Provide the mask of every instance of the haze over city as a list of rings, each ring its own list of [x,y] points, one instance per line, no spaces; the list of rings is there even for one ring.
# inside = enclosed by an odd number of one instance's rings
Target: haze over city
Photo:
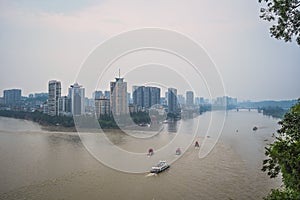
[[[0,23],[1,27],[0,36],[1,45],[0,49],[1,55],[0,94],[6,88],[21,88],[24,96],[34,92],[47,92],[47,84],[50,79],[62,80],[62,93],[66,94],[68,87],[76,81],[76,77],[81,65],[95,47],[111,37],[122,32],[144,27],[159,27],[178,31],[194,39],[205,49],[218,68],[225,84],[226,94],[236,97],[240,100],[257,100],[272,99],[277,100],[298,98],[300,90],[299,77],[300,50],[296,43],[285,43],[270,37],[269,32],[269,24],[259,19],[259,4],[255,1],[233,1],[229,2],[192,1],[188,3],[169,1],[160,2],[138,1],[97,1],[48,1],[39,2],[18,0],[14,1],[0,0]],[[111,77],[105,86],[99,86],[100,91],[108,89],[108,83],[115,78]],[[92,90],[87,89],[86,96],[91,96]],[[185,91],[183,87],[177,89]]]
[[[217,200],[230,199],[248,200],[267,199],[300,199],[300,33],[300,0],[234,0],[228,1],[192,0],[188,1],[110,0],[0,0],[0,199],[12,200],[21,199],[39,200],[44,199],[88,200],[193,199]]]

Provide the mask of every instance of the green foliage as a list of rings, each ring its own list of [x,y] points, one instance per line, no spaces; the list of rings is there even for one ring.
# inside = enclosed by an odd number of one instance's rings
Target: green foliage
[[[99,125],[100,123],[101,128],[107,128],[105,129],[112,128],[118,128],[118,126],[114,119],[111,115],[102,115],[99,120]]]
[[[149,123],[151,122],[151,120],[149,116],[149,113],[148,112],[144,112],[140,111],[138,112],[130,113],[130,115],[134,123],[138,124]]]
[[[277,177],[279,173],[281,173],[283,182],[285,187],[283,190],[272,190],[272,193],[266,199],[300,199],[300,114],[299,110],[300,104],[299,100],[298,103],[290,109],[290,111],[286,113],[283,119],[279,123],[282,127],[277,131],[278,135],[275,141],[267,147],[265,153],[268,158],[263,161],[263,166],[262,170],[267,172],[270,177],[273,178]]]
[[[277,21],[277,24],[272,25],[270,29],[271,36],[277,39],[282,39],[286,42],[291,41],[293,37],[296,37],[296,40],[299,46],[300,44],[300,10],[299,8],[300,4],[300,0],[258,0],[260,4],[264,1],[265,7],[261,8],[261,18],[268,21]]]
[[[178,113],[168,113],[167,115],[167,119],[180,119],[180,114]]]
[[[0,116],[15,118],[20,119],[24,119],[39,123],[40,125],[49,126],[75,127],[73,117],[71,116],[51,116],[38,111],[33,112],[13,111],[4,110],[0,110]],[[98,120],[101,128],[119,128],[118,124],[127,126],[132,124],[132,121],[138,124],[143,124],[152,122],[147,112],[139,112],[135,113],[131,113],[130,115],[133,121],[127,115],[116,117],[116,119],[111,115],[104,115]],[[87,116],[81,116],[76,125],[82,128],[89,128],[93,127],[94,129],[93,117]]]
[[[282,108],[277,106],[273,107],[274,106],[270,106],[268,107],[264,107],[260,109],[262,110],[264,115],[273,116],[271,117],[278,118],[283,118],[283,117],[286,112],[286,110]]]
[[[150,123],[151,121],[148,112],[140,112],[142,111],[138,112],[130,113],[130,117],[127,115],[116,116],[108,115],[104,115],[100,117],[99,122],[101,128],[119,128],[118,124],[121,125],[128,126],[133,125],[132,122],[132,121],[136,124],[143,124]],[[130,118],[131,116],[131,120]]]
[[[20,119],[30,120],[38,123],[41,125],[51,126],[55,126],[59,125],[65,127],[74,127],[74,124],[73,117],[63,116],[52,116],[45,114],[42,113],[38,111],[33,112],[13,111],[1,110],[0,112],[0,116],[15,118]]]
[[[299,200],[300,198],[300,193],[296,191],[288,189],[284,190],[278,190],[280,189],[275,190],[273,189],[269,195],[265,198],[263,199],[268,200]]]

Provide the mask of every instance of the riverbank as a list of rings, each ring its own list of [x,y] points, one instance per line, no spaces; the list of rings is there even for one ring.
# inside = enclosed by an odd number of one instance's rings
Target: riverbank
[[[74,127],[70,127],[54,126],[44,125],[40,125],[42,130],[52,132],[77,132],[76,128]]]
[[[74,121],[73,117],[63,116],[51,116],[44,114],[40,112],[34,112],[12,111],[0,110],[0,117],[5,117],[10,118],[30,121],[36,123],[40,125],[42,130],[56,132],[77,132]],[[120,128],[118,126],[115,122],[112,117],[107,118],[99,120],[99,128],[106,131],[111,130],[120,130],[147,131],[159,131],[162,124],[157,124],[150,127],[146,126],[131,125]],[[90,120],[89,117],[84,116],[82,120],[88,128],[80,128],[80,130],[87,129],[84,131],[96,132],[100,131],[96,128],[89,128]],[[140,116],[141,120],[137,122],[143,122],[143,115],[141,118],[139,113],[134,118],[136,122]],[[95,126],[92,123],[91,126]]]
[[[43,130],[52,131],[72,132],[76,132],[76,129],[73,116],[51,116],[38,111],[32,112],[16,111],[4,110],[0,110],[0,116],[5,117],[11,118],[31,121],[37,123],[41,126]],[[148,124],[151,122],[148,113],[142,112],[136,113],[131,113],[132,120],[129,124],[132,124],[132,121],[135,123],[134,125],[127,126],[122,127],[122,129],[133,130],[145,130],[147,127],[142,127],[135,125],[138,124]],[[98,121],[101,128],[106,130],[110,129],[115,130],[120,130],[120,129],[114,118],[111,116],[105,116],[98,120]],[[90,130],[90,127],[94,127],[94,122],[95,118],[90,116],[80,116],[81,127],[83,125],[85,129]],[[160,130],[155,126],[151,126],[148,130]],[[123,120],[128,121],[127,118],[123,118]],[[91,131],[95,131],[93,129]]]

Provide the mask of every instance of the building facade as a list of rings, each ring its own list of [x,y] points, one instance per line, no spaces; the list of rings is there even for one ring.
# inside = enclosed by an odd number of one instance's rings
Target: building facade
[[[150,87],[150,106],[151,106],[155,105],[160,104],[160,100],[161,94],[160,96],[161,91],[160,88],[156,87]]]
[[[180,107],[184,106],[186,102],[184,101],[186,101],[184,96],[182,94],[178,94],[177,97],[178,105],[179,103]]]
[[[204,102],[204,98],[202,97],[196,97],[195,100],[195,104],[198,105],[202,105],[206,102]]]
[[[99,99],[103,97],[104,96],[102,91],[98,90],[94,91],[92,96],[94,100],[95,99]]]
[[[95,99],[95,110],[97,118],[98,119],[102,117],[103,116],[109,116],[110,114],[110,100],[105,98],[101,98],[99,99]]]
[[[168,88],[168,112],[171,113],[176,113],[178,112],[178,108],[177,93],[177,89],[173,88]]]
[[[4,90],[3,93],[4,104],[8,106],[12,106],[19,105],[21,102],[21,90],[19,89],[12,89],[8,90]]]
[[[194,104],[194,95],[193,91],[186,91],[186,105],[189,106],[193,106]]]
[[[104,91],[104,96],[106,99],[110,99],[110,91]]]
[[[71,115],[71,99],[67,96],[62,96],[59,100],[59,114],[62,115]]]
[[[52,80],[48,82],[48,106],[47,104],[48,110],[48,114],[52,116],[59,115],[59,100],[61,97],[61,83],[60,81]]]
[[[236,108],[237,104],[237,98],[233,98],[228,96],[225,96],[221,97],[217,97],[216,101],[214,102],[214,106],[217,107],[223,107],[227,109],[229,109]]]
[[[151,108],[151,106],[158,104],[160,104],[160,88],[154,87],[137,86],[133,86],[133,104],[138,107],[147,109]]]
[[[121,115],[126,114],[128,113],[127,88],[127,83],[126,81],[125,83],[123,78],[114,78],[117,79],[113,82],[110,82],[110,99],[111,113],[115,115]]]
[[[71,113],[74,115],[81,115],[85,114],[85,90],[82,86],[77,83],[74,83],[74,84],[70,86],[69,91],[69,97],[71,100]]]
[[[4,105],[4,98],[0,97],[0,105]]]

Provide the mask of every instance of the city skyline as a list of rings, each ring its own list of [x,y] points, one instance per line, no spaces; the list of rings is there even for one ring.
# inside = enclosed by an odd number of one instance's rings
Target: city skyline
[[[182,94],[177,94],[177,88],[167,88],[167,90],[161,94],[161,88],[152,86],[136,85],[132,86],[132,94],[127,89],[127,82],[122,77],[116,78],[115,77],[115,81],[110,81],[110,90],[100,90],[96,89],[90,97],[85,95],[85,88],[83,85],[79,85],[77,81],[69,87],[67,95],[63,95],[61,92],[62,88],[60,80],[48,80],[48,92],[32,92],[27,96],[22,95],[22,89],[17,88],[7,89],[3,90],[3,97],[0,96],[5,104],[9,96],[13,95],[13,99],[17,98],[19,102],[23,98],[35,98],[41,96],[48,95],[52,98],[65,98],[72,99],[72,105],[76,94],[80,99],[78,106],[81,107],[76,109],[82,110],[82,107],[84,99],[103,99],[110,100],[111,96],[111,92],[118,84],[123,86],[121,86],[122,93],[127,94],[127,100],[126,100],[128,104],[135,104],[142,107],[148,108],[156,104],[161,104],[161,98],[164,100],[169,98],[170,91],[176,93],[176,98],[178,99],[178,103],[182,104],[191,105],[195,105],[202,101],[209,99],[202,96],[194,96],[194,91],[187,90]],[[210,99],[213,101],[223,97],[231,97],[226,95]],[[71,107],[70,110],[72,113],[75,108]],[[18,97],[14,97],[16,93]],[[162,94],[166,95],[163,98]],[[134,102],[130,102],[131,99]],[[125,84],[124,86],[121,84]]]
[[[165,1],[160,3],[145,1],[136,1],[130,6],[126,2],[108,1],[95,2],[89,1],[78,3],[55,2],[37,2],[30,0],[25,2],[16,0],[12,1],[3,0],[0,4],[0,18],[1,32],[0,37],[2,44],[0,48],[1,54],[0,70],[6,73],[0,73],[0,94],[7,88],[21,88],[23,93],[27,95],[32,91],[43,92],[47,90],[47,84],[45,80],[62,80],[63,93],[67,93],[67,86],[75,82],[82,63],[96,46],[111,37],[121,32],[144,27],[160,27],[180,32],[192,38],[204,48],[217,66],[223,79],[227,95],[234,96],[242,100],[295,99],[299,97],[300,87],[298,75],[299,74],[300,50],[296,43],[285,43],[270,37],[268,29],[270,25],[259,18],[260,5],[255,1],[243,1],[235,0],[229,3],[225,2],[218,2],[217,8],[213,2],[207,1],[200,2],[192,1],[188,3],[182,2]],[[86,92],[89,96],[94,88],[87,88]],[[184,88],[178,88],[179,93],[183,93]],[[99,88],[100,90],[107,89],[106,85]],[[164,15],[168,9],[168,18]],[[172,4],[172,11],[168,8]],[[128,83],[128,89],[132,85]],[[99,70],[105,68],[100,66]]]
[[[0,98],[4,98],[4,92],[10,90],[21,90],[21,97],[30,97],[31,95],[40,94],[48,94],[48,88],[44,91],[29,91],[28,94],[24,95],[23,90],[21,87],[18,87],[14,88],[3,88],[2,97],[0,92]],[[235,96],[238,100],[238,102],[257,101],[265,101],[272,100],[276,101],[287,100],[296,100],[300,97],[288,99],[261,99],[257,100],[251,99],[239,99],[241,98]],[[196,99],[200,98],[205,99],[211,100],[212,101],[217,100],[217,98],[226,96],[230,97],[234,97],[233,96],[229,94],[225,94],[224,96],[218,96],[214,98],[212,98],[205,96],[193,96],[194,105],[196,103]],[[109,89],[99,90],[101,89],[95,89],[90,95],[86,95],[85,93],[85,97],[91,99],[95,99],[94,97],[94,93],[97,92],[102,92],[104,97],[108,98],[107,97],[107,94],[104,94],[104,92],[110,92]],[[177,93],[177,98],[179,98],[178,101],[180,101],[180,99],[182,96],[185,103],[187,95],[186,92],[194,92],[187,89],[188,90],[182,91],[184,92]],[[167,88],[167,89],[163,90],[163,88],[157,87],[161,90],[161,98],[165,98],[164,97],[162,94],[164,94],[168,93],[168,89],[172,87]],[[133,89],[129,90],[131,91],[126,90],[130,95],[131,98],[133,98]],[[69,94],[69,89],[71,89],[67,87],[68,89],[67,88],[68,91],[65,93],[66,95],[61,94],[61,96],[66,96]],[[147,86],[137,86],[140,87],[148,87],[149,85]],[[58,80],[60,83],[61,85],[62,83],[62,81]],[[132,89],[134,87],[137,85],[133,85]],[[62,85],[61,88],[62,89],[63,89]],[[151,86],[149,87],[153,87],[155,86]],[[101,98],[103,97],[99,97],[97,98]]]

